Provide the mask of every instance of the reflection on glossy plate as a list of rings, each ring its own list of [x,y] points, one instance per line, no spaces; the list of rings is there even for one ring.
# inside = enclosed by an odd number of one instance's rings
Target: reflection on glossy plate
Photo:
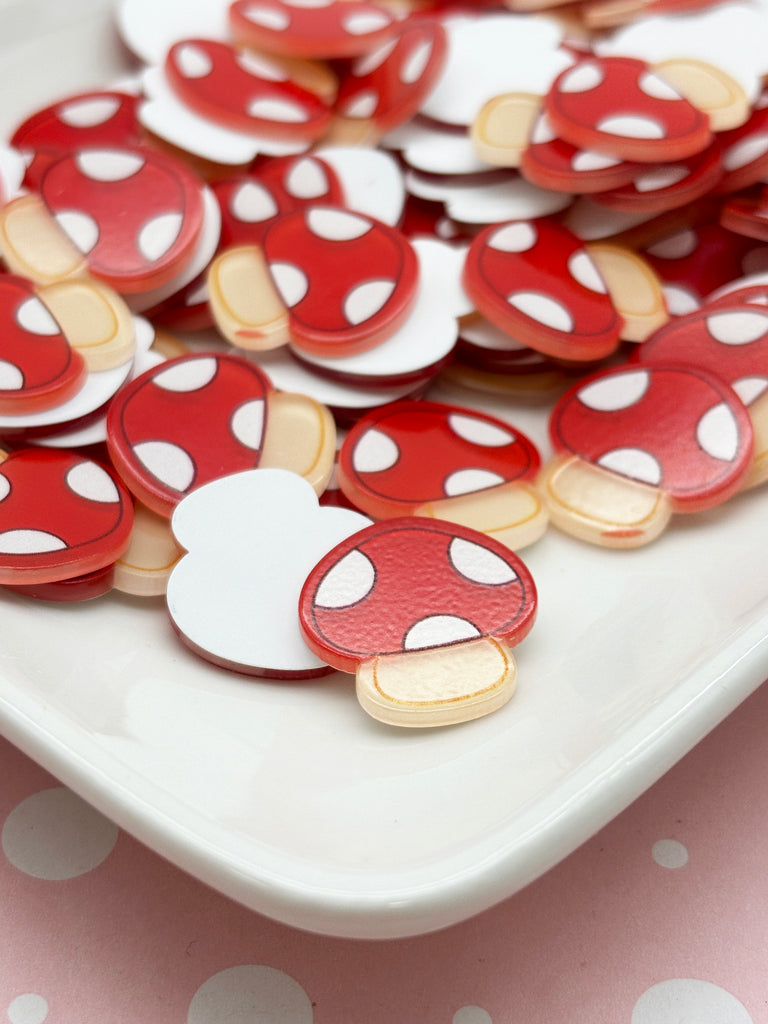
[[[161,604],[113,597],[75,607],[38,604],[9,595],[0,597],[0,731],[122,826],[186,870],[255,910],[301,928],[342,936],[384,938],[420,933],[459,922],[510,895],[553,865],[636,797],[768,676],[768,491],[764,487],[710,513],[676,520],[660,539],[647,549],[623,553],[592,548],[552,532],[523,555],[539,585],[541,611],[535,629],[518,651],[519,689],[510,704],[492,716],[459,727],[420,733],[382,727],[358,709],[351,678],[338,675],[309,683],[258,682],[221,671],[198,660],[176,641]],[[9,31],[0,43],[0,61],[7,83],[1,122],[4,135],[29,109],[81,87],[100,84],[124,70],[103,0],[50,7],[50,20],[20,1],[1,7]],[[524,411],[514,421],[541,443],[544,437],[544,412]]]

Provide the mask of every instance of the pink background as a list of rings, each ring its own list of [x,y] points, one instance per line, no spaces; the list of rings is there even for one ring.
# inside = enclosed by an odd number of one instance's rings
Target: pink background
[[[5,741],[0,739],[0,1018],[15,1024],[132,1024],[151,1022],[194,1024],[509,1024],[760,1024],[768,1019],[768,829],[768,748],[768,687],[761,688],[639,800],[570,857],[518,895],[470,921],[430,935],[391,942],[356,942],[307,934],[273,922],[244,909],[174,868],[95,812]]]

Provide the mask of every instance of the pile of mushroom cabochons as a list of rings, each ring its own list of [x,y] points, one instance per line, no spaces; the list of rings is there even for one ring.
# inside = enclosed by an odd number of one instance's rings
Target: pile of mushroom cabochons
[[[376,718],[397,725],[440,725],[483,715],[507,702],[516,684],[512,649],[532,628],[536,587],[516,551],[539,540],[550,522],[581,539],[611,547],[635,547],[656,538],[674,513],[707,509],[768,475],[768,191],[768,62],[763,5],[584,0],[576,5],[429,2],[425,0],[207,0],[122,0],[115,13],[119,33],[140,67],[133,76],[29,114],[0,153],[3,351],[0,355],[0,436],[3,442],[0,584],[48,600],[80,600],[116,591],[166,598],[172,624],[186,645],[216,664],[258,676],[302,678],[335,669],[356,673],[359,702]],[[550,407],[553,456],[544,466],[534,444],[511,424],[516,402]],[[466,394],[469,408],[431,400],[435,381]],[[288,582],[263,593],[256,558]],[[476,410],[487,395],[510,409],[503,421]],[[253,604],[264,610],[265,631],[248,630]]]

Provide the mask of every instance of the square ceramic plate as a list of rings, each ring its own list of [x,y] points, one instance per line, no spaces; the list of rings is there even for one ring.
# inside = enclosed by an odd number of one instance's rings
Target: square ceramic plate
[[[11,740],[130,832],[189,872],[257,911],[301,928],[348,937],[387,938],[425,932],[458,922],[502,900],[552,866],[633,800],[768,676],[768,488],[709,513],[678,519],[653,546],[629,553],[598,550],[553,532],[523,554],[538,583],[541,611],[535,629],[518,651],[519,691],[502,711],[467,725],[418,733],[382,727],[359,710],[349,676],[298,683],[252,681],[201,662],[176,641],[160,601],[143,603],[116,596],[81,605],[56,606],[0,595],[0,728]],[[108,82],[125,70],[105,3],[96,1],[40,5],[0,3],[3,136],[31,109],[77,89]],[[528,409],[511,418],[544,446],[546,412]]]

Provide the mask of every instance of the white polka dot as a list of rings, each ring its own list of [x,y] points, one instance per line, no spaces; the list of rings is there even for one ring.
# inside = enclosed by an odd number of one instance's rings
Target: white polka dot
[[[198,988],[189,1005],[186,1024],[289,1024],[312,1024],[313,1018],[312,1004],[304,989],[289,975],[272,967],[257,965],[238,965],[224,970],[212,976]]]
[[[352,74],[356,77],[364,77],[370,74],[383,64],[395,48],[398,42],[397,38],[388,41],[375,49],[370,53],[358,58],[354,64],[352,70]]]
[[[41,300],[35,297],[31,297],[20,304],[16,312],[16,321],[22,328],[30,333],[45,336],[52,336],[61,333],[59,325]]]
[[[492,1019],[489,1013],[480,1007],[475,1005],[468,1005],[461,1008],[453,1015],[452,1024],[493,1024]]]
[[[198,46],[189,43],[181,46],[175,51],[175,61],[182,75],[187,78],[194,79],[206,77],[213,69],[213,62],[209,54]]]
[[[0,501],[4,500],[11,492],[11,487],[10,482],[6,476],[0,473]]]
[[[737,421],[730,407],[724,403],[718,403],[702,416],[697,426],[696,433],[697,440],[704,451],[714,458],[728,462],[734,460],[738,451],[740,439]]]
[[[671,85],[656,74],[652,72],[645,72],[639,78],[638,83],[640,90],[650,97],[663,100],[674,101],[681,99],[680,95]]]
[[[706,981],[695,979],[670,979],[655,984],[642,994],[633,1009],[630,1024],[709,1024],[754,1024],[753,1019],[739,1000],[721,987]]]
[[[314,603],[321,608],[341,608],[353,605],[364,599],[374,587],[376,574],[373,562],[362,552],[356,549],[343,556],[323,578],[317,590]]]
[[[655,243],[646,250],[651,256],[667,259],[678,259],[686,257],[695,251],[698,245],[698,237],[695,231],[686,229]]]
[[[560,92],[569,93],[579,93],[591,90],[599,86],[604,79],[604,72],[598,65],[590,63],[582,63],[563,76],[559,83],[558,88]]]
[[[475,492],[497,486],[505,482],[504,477],[497,473],[479,468],[465,468],[452,473],[443,481],[443,488],[446,496],[451,497]]]
[[[231,422],[231,430],[236,439],[245,446],[255,451],[259,450],[263,441],[265,410],[265,402],[260,399],[255,399],[243,404],[235,410]]]
[[[8,1007],[7,1014],[10,1024],[42,1024],[47,1019],[49,1007],[47,1001],[40,995],[33,993],[25,993],[14,998]]]
[[[342,26],[350,35],[364,35],[384,28],[391,23],[391,19],[384,11],[378,12],[356,12],[341,19]]]
[[[250,4],[244,12],[246,18],[253,23],[274,31],[284,31],[290,24],[290,18],[286,12],[268,8],[264,8],[256,4]]]
[[[613,157],[607,154],[600,153],[590,150],[581,150],[574,155],[571,161],[571,165],[574,170],[578,172],[589,172],[615,166],[621,162],[618,158]]]
[[[548,327],[561,331],[572,331],[574,324],[573,317],[564,305],[555,299],[537,292],[517,292],[507,297],[507,302],[529,317]]]
[[[95,246],[99,239],[99,227],[95,219],[89,215],[80,211],[60,211],[55,214],[55,219],[61,228],[81,253],[88,254]]]
[[[93,462],[85,460],[70,468],[66,476],[66,483],[73,492],[86,500],[101,503],[117,503],[121,499],[116,483],[104,468]]]
[[[137,444],[133,447],[133,454],[139,462],[162,483],[179,492],[185,492],[194,481],[196,468],[191,456],[179,446],[169,442],[157,441],[148,441]]]
[[[307,224],[311,232],[320,238],[331,241],[343,241],[352,240],[362,237],[371,230],[372,225],[370,221],[353,213],[336,209],[318,208],[309,211],[307,215]]]
[[[514,442],[516,438],[512,431],[500,426],[466,414],[450,413],[447,418],[450,429],[459,437],[471,443],[485,447],[500,447]]]
[[[152,384],[166,391],[181,393],[191,392],[203,389],[211,383],[215,377],[218,369],[218,362],[215,357],[202,357],[181,361],[155,374],[152,379]]]
[[[407,632],[403,641],[403,650],[416,650],[440,646],[477,638],[482,635],[479,629],[468,620],[458,616],[450,615],[434,615],[426,617],[413,625]]]
[[[151,263],[157,261],[169,251],[177,240],[183,224],[183,215],[178,212],[169,212],[153,218],[142,227],[137,236],[137,247],[142,256]]]
[[[145,161],[144,157],[136,154],[117,150],[88,150],[79,153],[76,158],[76,164],[83,175],[93,180],[104,182],[113,182],[125,180],[139,172],[144,165]]]
[[[282,123],[302,123],[308,120],[308,112],[304,107],[290,100],[276,97],[257,97],[249,102],[246,107],[246,112],[250,117],[270,120]]]
[[[322,164],[310,157],[306,157],[299,160],[293,165],[285,179],[285,188],[293,197],[306,200],[318,198],[326,194],[329,189],[328,177]]]
[[[462,576],[478,584],[493,586],[507,584],[518,578],[511,566],[501,557],[480,544],[455,536],[450,543],[448,552],[450,561],[454,569]]]
[[[351,290],[345,298],[343,304],[343,313],[350,324],[357,325],[363,323],[373,317],[385,307],[395,289],[395,282],[391,280],[375,280],[362,283]]]
[[[731,386],[741,400],[745,405],[749,405],[763,394],[768,386],[768,381],[767,377],[752,376],[741,378],[731,382]]]
[[[418,45],[407,58],[400,68],[399,76],[401,81],[407,85],[416,83],[422,76],[428,64],[433,49],[431,41],[425,40]]]
[[[633,182],[634,187],[638,192],[645,193],[671,187],[689,175],[689,169],[682,165],[673,165],[668,167],[660,167],[638,176]]]
[[[503,252],[523,252],[528,251],[534,247],[538,238],[538,234],[534,225],[525,221],[520,221],[509,224],[499,229],[490,236],[487,243],[489,248]]]
[[[629,408],[643,398],[650,384],[650,376],[645,369],[614,374],[591,383],[579,390],[578,398],[587,407],[597,411],[612,411]]]
[[[607,287],[598,269],[587,252],[582,249],[570,255],[568,262],[568,268],[572,277],[585,288],[596,293],[607,294]]]
[[[305,297],[309,289],[309,280],[302,270],[295,265],[283,262],[274,262],[269,264],[269,269],[273,282],[283,301],[288,308],[295,306]]]
[[[355,446],[352,455],[352,464],[356,472],[360,473],[379,472],[390,468],[396,464],[400,456],[399,448],[394,440],[380,430],[370,429],[364,433]]]
[[[768,134],[759,134],[745,139],[726,149],[722,157],[723,166],[726,171],[733,171],[741,168],[762,157],[768,150]]]
[[[245,182],[234,192],[230,200],[229,208],[234,217],[243,223],[258,223],[270,219],[278,214],[279,210],[277,204],[268,189],[255,182]]]
[[[0,553],[7,554],[36,554],[67,549],[66,543],[59,537],[46,531],[31,529],[14,529],[0,533]]]
[[[642,449],[630,447],[614,449],[606,453],[597,460],[599,465],[608,470],[641,482],[654,486],[659,486],[662,478],[662,471],[660,463],[652,454]]]
[[[94,97],[94,98],[76,101],[64,104],[57,112],[59,119],[66,125],[76,128],[83,128],[94,127],[106,123],[116,114],[120,106],[120,101],[115,97]]]
[[[686,865],[689,859],[688,852],[685,846],[677,840],[667,839],[662,839],[654,843],[651,851],[653,859],[659,866],[671,869],[677,869]]]
[[[24,376],[19,368],[5,360],[0,360],[0,390],[9,391],[17,391],[22,389],[24,385]]]
[[[548,118],[544,115],[540,115],[535,122],[530,138],[530,144],[534,145],[550,143],[558,138],[557,134],[554,130]]]
[[[707,328],[712,337],[717,341],[726,345],[740,345],[752,343],[763,337],[768,331],[768,317],[765,313],[758,311],[743,310],[738,312],[714,313],[707,317]]]
[[[379,102],[379,93],[372,89],[368,89],[359,92],[350,97],[346,102],[341,105],[341,114],[346,117],[364,119],[372,117],[376,112]]]
[[[113,849],[118,837],[118,827],[65,787],[56,787],[33,794],[16,806],[6,819],[2,831],[2,846],[8,860],[17,868],[30,876],[53,881],[74,878],[94,869],[106,859]]]
[[[596,126],[597,130],[609,134],[632,138],[655,140],[664,139],[665,131],[661,123],[649,117],[644,117],[637,115],[613,115],[600,120]]]
[[[263,55],[250,50],[241,50],[235,56],[236,62],[246,73],[262,80],[281,82],[288,80],[288,73],[276,63]]]

